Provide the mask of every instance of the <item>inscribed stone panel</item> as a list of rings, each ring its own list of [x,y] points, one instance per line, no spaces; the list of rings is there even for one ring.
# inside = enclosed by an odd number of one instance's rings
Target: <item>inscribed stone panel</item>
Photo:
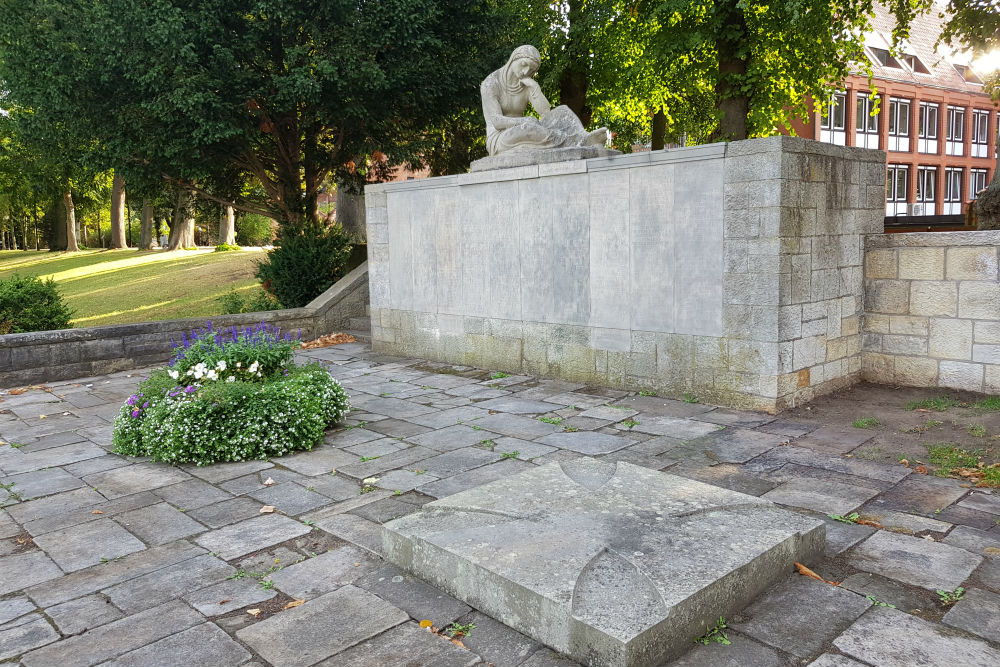
[[[674,165],[661,165],[633,171],[630,178],[630,206],[631,254],[630,279],[632,292],[631,303],[631,326],[635,330],[673,333],[675,329],[673,293],[673,285],[678,276],[674,262],[674,247],[673,228],[677,220],[669,217],[674,205]]]
[[[590,326],[606,328],[629,328],[629,289],[630,267],[629,228],[630,223],[629,200],[630,170],[611,170],[589,174],[590,215],[591,309]]]
[[[717,161],[689,162],[675,172],[673,219],[666,222],[673,226],[674,238],[674,329],[674,333],[714,336],[722,336],[722,291],[724,268],[723,235],[723,208],[719,194],[723,189],[721,164]]]

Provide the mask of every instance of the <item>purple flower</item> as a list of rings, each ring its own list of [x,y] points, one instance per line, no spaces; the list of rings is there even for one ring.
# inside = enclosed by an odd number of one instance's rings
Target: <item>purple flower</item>
[[[149,402],[147,401],[143,403],[142,408],[144,409],[148,407],[149,406]]]
[[[141,411],[137,409],[135,410],[133,410],[131,414],[133,418],[138,418],[140,414]]]
[[[196,387],[192,385],[188,385],[184,390],[185,393],[189,394],[195,392],[197,388]]]

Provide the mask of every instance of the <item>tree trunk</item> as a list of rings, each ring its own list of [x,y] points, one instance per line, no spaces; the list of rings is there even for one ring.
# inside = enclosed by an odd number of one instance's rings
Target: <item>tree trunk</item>
[[[127,247],[125,222],[125,183],[123,179],[116,170],[113,177],[113,183],[111,207],[111,231],[110,248],[115,249],[121,249]]]
[[[63,201],[65,209],[66,219],[67,244],[66,250],[71,252],[79,250],[76,234],[76,229],[75,208],[71,190],[67,189],[63,195]]]
[[[219,225],[219,235],[218,244],[224,244],[235,245],[235,209],[231,206],[224,206]]]
[[[589,126],[593,110],[586,104],[589,81],[590,54],[588,40],[588,27],[583,18],[584,12],[582,0],[569,0],[567,15],[569,23],[565,50],[568,58],[568,64],[560,75],[559,83],[560,89],[560,103],[569,107],[579,118],[584,127]]]
[[[665,145],[666,123],[666,115],[661,107],[653,116],[652,121],[651,136],[651,150],[662,150]]]
[[[356,193],[349,185],[337,183],[336,219],[348,236],[358,242],[366,242],[366,214],[364,192]]]
[[[151,250],[153,242],[153,208],[148,200],[144,200],[140,215],[140,237],[138,250]]]
[[[38,207],[37,202],[34,202],[32,206],[32,211],[34,230],[34,249],[37,251],[39,248],[39,242],[38,219]]]
[[[740,91],[740,85],[747,70],[749,54],[741,55],[747,29],[743,8],[734,0],[728,0],[715,4],[723,25],[717,45],[719,68],[718,78],[715,86],[716,108],[720,113],[720,125],[710,138],[711,141],[729,141],[746,139],[748,135],[747,123],[750,103],[750,97]]]
[[[174,211],[173,219],[171,224],[167,250],[170,251],[195,246],[194,238],[193,195],[189,190],[182,189],[178,191]]]

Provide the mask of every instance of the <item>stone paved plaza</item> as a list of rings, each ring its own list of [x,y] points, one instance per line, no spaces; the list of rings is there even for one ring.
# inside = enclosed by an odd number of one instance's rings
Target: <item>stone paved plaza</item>
[[[821,666],[1000,665],[1000,497],[891,462],[868,461],[860,453],[873,433],[795,413],[790,417],[738,412],[705,405],[522,376],[494,377],[489,371],[374,355],[359,343],[300,353],[325,362],[351,394],[355,412],[316,449],[267,462],[174,467],[110,455],[112,420],[142,377],[140,372],[112,375],[1,396],[0,438],[0,474],[0,661],[30,667],[200,665],[251,665],[351,667],[571,667],[576,664],[382,560],[381,524],[418,512],[423,504],[551,463],[564,463],[586,456],[605,462],[626,462],[762,498],[826,523],[825,557],[809,564],[830,585],[793,571],[727,620],[729,643],[695,644],[675,665],[812,665]],[[442,629],[453,622],[476,625],[461,646],[420,628],[423,619]],[[828,519],[856,511],[877,518],[883,529]],[[954,606],[943,607],[936,592],[961,588],[967,592]]]

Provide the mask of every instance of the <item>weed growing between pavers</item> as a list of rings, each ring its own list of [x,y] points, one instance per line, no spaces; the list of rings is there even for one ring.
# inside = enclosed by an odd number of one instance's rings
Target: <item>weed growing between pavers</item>
[[[864,417],[855,420],[852,424],[853,428],[866,429],[874,429],[881,425],[878,419],[874,417]]]
[[[323,438],[325,429],[344,418],[350,409],[347,393],[320,364],[295,365],[291,357],[299,342],[264,323],[249,328],[215,331],[210,324],[175,346],[175,354],[167,368],[154,371],[124,404],[115,422],[113,442],[116,453],[132,456],[150,456],[154,460],[174,463],[191,462],[204,466],[213,462],[272,458],[299,449],[310,449]]]
[[[942,412],[947,410],[952,407],[964,407],[966,404],[948,395],[942,395],[942,396],[913,401],[906,404],[905,409],[910,411],[915,410],[930,410]]]
[[[694,639],[694,643],[699,643],[707,645],[713,642],[719,643],[725,645],[730,645],[731,641],[729,640],[726,632],[727,626],[724,617],[720,617],[715,627],[706,628],[706,634]]]
[[[930,462],[937,467],[935,474],[942,477],[956,477],[966,479],[979,487],[1000,487],[1000,463],[987,464],[981,459],[989,453],[982,449],[968,450],[957,447],[951,443],[939,443],[928,446]]]

